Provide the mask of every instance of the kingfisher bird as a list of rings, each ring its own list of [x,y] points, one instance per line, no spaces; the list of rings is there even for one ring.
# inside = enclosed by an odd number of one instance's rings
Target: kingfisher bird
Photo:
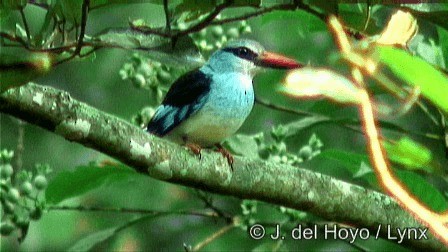
[[[185,74],[174,82],[146,128],[148,132],[160,137],[164,137],[174,142],[186,145],[196,154],[200,155],[201,149],[216,146],[232,167],[233,161],[232,155],[220,145],[223,140],[232,135],[239,129],[252,110],[254,102],[253,77],[264,67],[283,69],[291,69],[301,67],[299,63],[294,60],[284,56],[265,51],[262,45],[255,41],[247,40],[235,40],[228,43],[221,49],[213,53],[208,61],[201,67]]]

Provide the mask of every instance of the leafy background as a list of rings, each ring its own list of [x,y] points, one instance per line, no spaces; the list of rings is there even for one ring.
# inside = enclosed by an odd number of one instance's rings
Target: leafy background
[[[244,223],[206,246],[206,250],[289,250],[304,249],[321,250],[406,249],[394,243],[384,240],[357,241],[353,244],[343,241],[257,241],[249,238],[244,228],[253,222],[284,223],[284,233],[298,223],[317,223],[326,221],[310,214],[287,210],[264,202],[244,201],[231,197],[205,194],[189,188],[165,183],[131,172],[126,166],[119,169],[95,169],[99,161],[110,160],[108,156],[67,141],[32,125],[24,124],[24,137],[23,168],[32,170],[36,163],[48,163],[53,171],[48,176],[49,184],[45,197],[47,205],[73,205],[143,209],[172,212],[168,215],[146,215],[117,212],[103,212],[47,210],[38,221],[32,221],[27,236],[21,244],[17,242],[17,234],[1,238],[1,249],[7,251],[18,250],[33,251],[74,249],[72,250],[141,250],[147,248],[162,248],[166,250],[183,250],[184,245],[195,245],[226,225],[222,219],[175,214],[181,210],[202,210],[210,197],[215,207],[231,216],[240,215]],[[293,162],[304,156],[303,147],[310,146],[315,156],[300,166],[370,188],[380,189],[370,168],[363,135],[343,125],[359,128],[357,109],[325,100],[297,100],[277,93],[279,84],[285,77],[285,72],[269,70],[255,78],[255,91],[258,98],[290,109],[306,111],[307,115],[298,115],[280,111],[257,104],[237,136],[226,144],[238,154],[258,156],[281,162]],[[349,27],[369,35],[378,34],[385,26],[389,17],[399,6],[371,6],[369,24],[364,31],[367,11],[367,4],[337,4],[332,1],[307,1],[317,12],[313,14],[309,10],[275,11],[246,20],[251,31],[242,35],[257,40],[270,50],[284,54],[316,67],[330,68],[342,73],[347,73],[347,66],[333,59],[339,52],[325,22],[315,14],[337,13]],[[424,100],[428,114],[415,106],[407,113],[400,117],[381,116],[383,136],[403,144],[386,147],[398,175],[417,196],[436,210],[447,210],[448,187],[446,178],[448,163],[442,128],[429,118],[428,113],[439,120],[440,114],[435,106]],[[143,107],[157,105],[159,96],[152,89],[136,87],[135,81],[123,80],[124,65],[138,58],[135,50],[108,49],[98,51],[86,58],[73,60],[55,67],[45,75],[32,81],[66,90],[75,98],[101,110],[133,122]],[[448,4],[418,4],[400,6],[411,11],[418,19],[419,31],[409,46],[413,54],[440,69],[446,69],[448,62]],[[162,1],[112,1],[120,4],[108,4],[104,1],[91,1],[92,6],[97,6],[89,13],[86,34],[96,34],[110,27],[128,27],[129,21],[142,19],[152,27],[164,26],[165,19]],[[187,1],[170,1],[175,18],[184,18],[181,13],[194,19],[211,10],[216,5]],[[1,114],[1,149],[15,150],[17,144],[18,122],[12,117]],[[32,34],[39,34],[45,22],[45,10],[29,3],[23,10]],[[68,22],[79,20],[81,1],[53,1]],[[1,10],[1,31],[15,30],[21,19],[16,10],[4,6]],[[236,1],[240,6],[222,11],[221,17],[230,17],[252,11],[259,1]],[[399,107],[400,103],[377,85],[371,85],[376,100]],[[397,69],[406,69],[403,85],[410,84],[405,78],[431,78],[423,73],[409,73],[408,67],[414,66],[398,59]],[[214,28],[209,28],[205,37],[198,37],[211,44],[223,36]],[[242,26],[240,22],[222,25],[225,34],[229,29]],[[179,75],[188,69],[176,66],[169,71],[174,75]],[[11,48],[0,47],[0,53],[18,53]],[[260,153],[253,152],[253,148],[258,140]],[[423,153],[428,153],[427,158],[419,163]],[[251,137],[264,132],[264,137]]]

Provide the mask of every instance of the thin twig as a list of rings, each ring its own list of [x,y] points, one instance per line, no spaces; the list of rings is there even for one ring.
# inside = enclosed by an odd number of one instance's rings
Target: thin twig
[[[169,7],[168,0],[163,0],[163,3],[165,15],[165,25],[167,30],[170,35],[171,33],[171,20],[170,22],[171,16],[169,11]]]
[[[308,111],[306,111],[296,109],[292,109],[278,105],[271,103],[270,102],[265,100],[258,97],[255,97],[255,102],[263,106],[276,110],[290,113],[302,116],[322,116]]]
[[[226,221],[226,222],[230,223],[232,220],[231,216],[221,210],[215,206],[214,205],[212,201],[208,196],[208,194],[202,191],[198,190],[196,190],[196,194],[199,199],[203,201],[207,208],[211,209],[212,210],[219,216],[225,219]]]
[[[283,106],[271,103],[265,100],[255,96],[255,102],[261,105],[274,110],[295,114],[300,116],[317,117],[321,117],[325,121],[329,122],[348,129],[361,134],[365,134],[359,126],[355,126],[351,124],[356,124],[360,125],[360,120],[354,120],[353,119],[351,123],[347,123],[348,118],[344,118],[338,119],[333,118],[319,114],[301,110],[288,108]],[[426,133],[418,132],[414,132],[396,125],[395,124],[393,130],[399,132],[399,133],[410,134],[421,137],[434,140],[439,140],[443,138],[440,136]],[[382,124],[387,123],[383,121],[380,121]],[[387,141],[389,139],[381,139]]]
[[[172,215],[186,215],[206,217],[216,218],[220,218],[220,216],[214,212],[207,212],[185,211],[160,211],[144,209],[124,208],[112,208],[106,207],[84,206],[50,206],[47,210],[66,211],[70,211],[93,212],[114,212],[121,213],[144,214],[149,214]]]
[[[293,4],[279,4],[281,5],[277,5],[265,8],[236,17],[227,18],[219,20],[216,20],[210,23],[212,25],[220,25],[232,22],[246,20],[250,18],[256,17],[263,14],[277,10],[292,10],[296,8],[297,7]]]
[[[298,8],[306,11],[316,16],[321,19],[321,20],[326,21],[326,16],[320,13],[315,10],[304,4],[282,4],[276,5],[269,7],[263,8],[259,10],[245,14],[240,16],[218,20],[216,20],[210,23],[210,25],[220,25],[232,22],[245,20],[265,14],[273,11],[280,10],[294,10]]]
[[[230,225],[225,226],[216,232],[211,235],[201,242],[196,245],[191,251],[198,251],[212,242],[221,236],[226,233],[234,227],[235,227],[234,223],[228,224]]]
[[[4,32],[0,32],[0,37],[8,39],[8,40],[16,42],[20,44],[26,49],[30,49],[26,41],[25,41],[21,38]]]
[[[81,50],[83,44],[83,40],[85,35],[85,31],[87,22],[88,12],[89,12],[90,0],[84,0],[82,6],[82,12],[81,27],[77,46],[73,54],[75,56],[79,54]]]
[[[187,35],[191,33],[197,32],[208,26],[223,10],[232,4],[233,4],[233,0],[226,0],[221,4],[215,7],[215,9],[206,17],[200,22],[195,25],[194,25],[187,29],[179,32],[173,35],[175,36],[172,37],[176,38],[180,37],[184,35]]]
[[[28,42],[32,41],[31,40],[31,37],[29,28],[23,8],[20,8],[19,11],[21,16],[25,31],[27,36]]]
[[[17,143],[15,152],[14,156],[15,160],[15,171],[16,173],[22,169],[23,161],[22,159],[24,151],[24,128],[25,122],[19,119],[17,119]]]

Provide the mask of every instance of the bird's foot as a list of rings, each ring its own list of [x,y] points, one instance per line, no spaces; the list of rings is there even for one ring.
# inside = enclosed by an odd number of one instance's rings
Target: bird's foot
[[[227,159],[229,165],[230,165],[232,171],[233,173],[233,167],[234,159],[231,153],[220,144],[216,144],[214,145],[218,148],[217,149],[216,151],[222,154],[223,157]]]
[[[202,149],[200,145],[195,144],[191,143],[187,143],[185,146],[190,149],[193,153],[199,157],[200,160],[202,156],[201,155],[201,151]]]

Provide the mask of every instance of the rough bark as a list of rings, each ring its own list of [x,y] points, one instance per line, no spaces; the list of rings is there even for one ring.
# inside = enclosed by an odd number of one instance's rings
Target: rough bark
[[[424,228],[406,212],[398,206],[394,200],[386,195],[354,185],[308,170],[287,165],[239,157],[235,159],[233,173],[227,162],[220,154],[204,150],[200,160],[185,148],[151,135],[125,121],[96,109],[74,99],[66,92],[49,87],[30,83],[21,87],[9,90],[0,95],[0,112],[8,114],[44,128],[67,139],[104,153],[123,162],[139,172],[164,181],[202,189],[207,191],[249,199],[255,199],[310,212],[328,220],[346,223],[362,228],[368,228],[374,238],[380,226],[379,237],[386,238],[391,236],[398,237],[397,229],[403,230],[407,228]],[[405,239],[403,243],[409,247],[435,250],[447,249],[430,233],[427,239]]]

